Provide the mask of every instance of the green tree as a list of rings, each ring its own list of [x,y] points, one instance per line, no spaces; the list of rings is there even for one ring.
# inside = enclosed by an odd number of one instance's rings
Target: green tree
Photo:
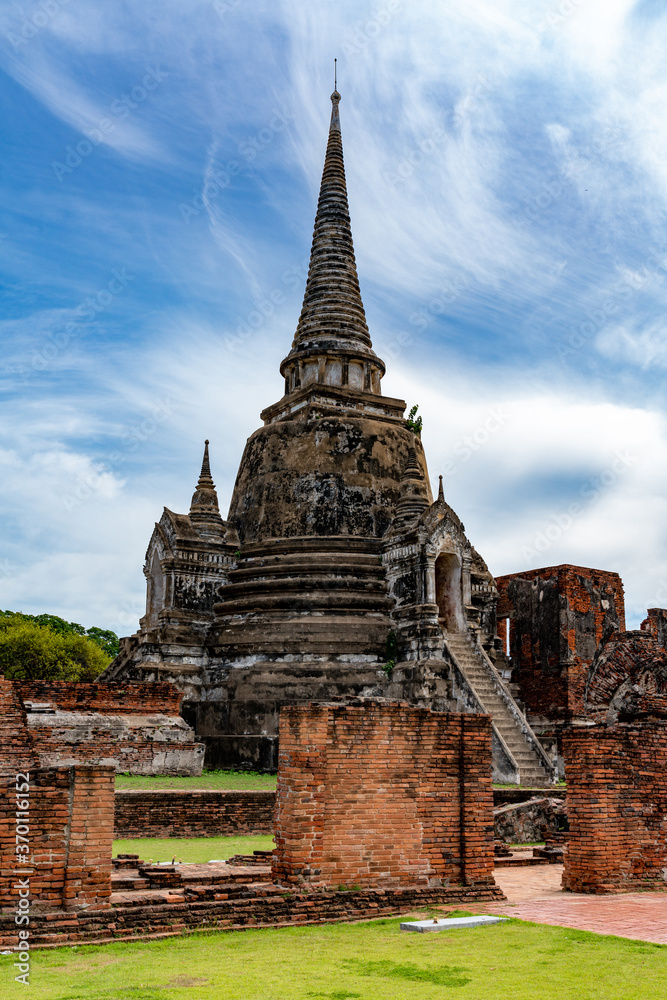
[[[86,636],[72,631],[58,631],[49,625],[39,623],[33,616],[5,612],[0,614],[0,671],[7,679],[37,680],[93,681],[108,665],[112,657],[103,651],[98,644]]]
[[[112,630],[103,630],[96,627],[91,627],[85,631],[86,636],[94,642],[109,656],[113,658],[119,654],[119,638]]]
[[[78,623],[68,622],[58,616],[44,613],[36,616],[21,612],[5,611],[0,611],[0,628],[4,618],[8,616],[13,619],[36,623],[41,626],[47,627],[58,634],[65,635],[73,634],[87,637],[95,643],[111,658],[115,657],[119,651],[119,638],[112,630],[104,630],[94,626],[88,629]]]

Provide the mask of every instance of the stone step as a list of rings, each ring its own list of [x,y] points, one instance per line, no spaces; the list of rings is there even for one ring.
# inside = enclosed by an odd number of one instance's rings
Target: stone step
[[[467,637],[457,634],[453,636],[447,636],[447,644],[466,676],[475,693],[492,717],[496,729],[505,742],[517,765],[522,784],[535,783],[541,786],[548,784],[549,777],[537,753],[524,735],[518,720],[513,714],[497,688],[490,666],[485,665],[471,647]]]

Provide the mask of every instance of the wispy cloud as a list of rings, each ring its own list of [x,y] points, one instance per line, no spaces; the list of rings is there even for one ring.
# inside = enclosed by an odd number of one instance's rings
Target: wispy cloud
[[[205,0],[105,5],[71,0],[19,45],[9,39],[32,13],[28,5],[8,5],[0,18],[0,62],[5,70],[4,225],[0,256],[6,286],[0,387],[5,401],[0,502],[11,530],[0,552],[0,591],[4,605],[55,611],[88,624],[126,623],[142,613],[142,552],[163,504],[187,510],[204,438],[209,437],[223,507],[228,503],[245,437],[257,426],[259,411],[283,393],[278,368],[297,322],[326,137],[334,55],[338,60],[346,167],[360,281],[375,346],[388,363],[385,391],[421,403],[431,470],[452,468],[446,488],[474,543],[497,573],[523,568],[522,551],[573,503],[583,509],[550,545],[547,560],[595,564],[622,572],[633,616],[658,593],[666,551],[663,315],[667,304],[667,246],[662,229],[667,199],[667,125],[665,121],[667,16],[658,5],[628,0],[587,0],[578,4],[494,0],[308,4],[292,0],[216,3]],[[639,456],[593,503],[580,493],[612,468],[619,447]],[[79,308],[105,289],[118,268],[132,275],[122,293],[85,318]],[[63,495],[78,501],[68,512]]]

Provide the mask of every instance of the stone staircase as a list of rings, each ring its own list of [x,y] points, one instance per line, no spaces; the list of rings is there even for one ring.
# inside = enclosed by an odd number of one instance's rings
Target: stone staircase
[[[447,648],[456,661],[477,699],[492,717],[495,728],[504,741],[518,767],[522,786],[547,786],[554,780],[554,769],[509,691],[502,682],[484,651],[475,646],[467,634],[446,632],[445,637]],[[498,690],[501,686],[504,695]]]

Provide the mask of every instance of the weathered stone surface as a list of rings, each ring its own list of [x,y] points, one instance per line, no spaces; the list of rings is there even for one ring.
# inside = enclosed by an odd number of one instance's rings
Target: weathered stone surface
[[[654,696],[667,697],[667,653],[650,631],[631,631],[617,633],[599,650],[591,665],[586,681],[583,708],[586,715],[599,721],[612,723],[618,720],[638,718],[656,713],[660,714],[662,702],[652,700]]]
[[[17,768],[29,768],[29,762],[43,766],[66,766],[80,764],[113,766],[116,771],[138,774],[170,774],[201,775],[204,758],[204,746],[196,741],[194,731],[178,714],[183,694],[170,684],[138,684],[118,683],[102,684],[35,681],[7,681],[0,678],[0,701],[4,710],[2,736],[0,740],[0,762],[16,762]]]
[[[619,574],[567,565],[561,565],[496,578],[499,594],[498,619],[505,629],[509,623],[509,649],[513,664],[511,679],[521,701],[525,703],[531,722],[541,730],[582,713],[586,677],[598,645],[625,626],[623,589]]]
[[[494,831],[496,839],[509,843],[524,843],[544,840],[545,830],[550,833],[559,833],[567,829],[567,812],[565,800],[553,797],[536,797],[524,802],[504,805],[494,809]]]

